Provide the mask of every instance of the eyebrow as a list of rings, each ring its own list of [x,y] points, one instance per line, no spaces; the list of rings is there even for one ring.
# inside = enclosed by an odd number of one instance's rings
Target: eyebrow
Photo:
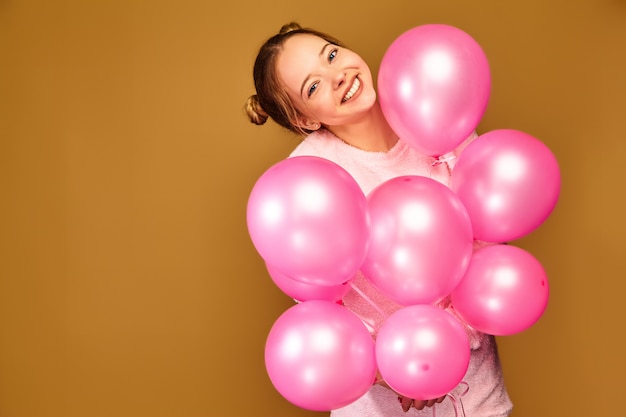
[[[320,59],[321,58],[324,56],[326,48],[329,46],[334,45],[330,43],[326,43],[322,48],[319,54]],[[301,96],[303,95],[303,91],[310,77],[308,74],[307,77],[305,79],[302,83],[300,92]]]

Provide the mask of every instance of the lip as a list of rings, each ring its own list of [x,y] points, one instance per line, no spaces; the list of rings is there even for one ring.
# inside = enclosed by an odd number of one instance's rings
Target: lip
[[[342,105],[350,102],[354,100],[360,94],[362,90],[363,84],[362,80],[360,79],[358,75],[356,75],[352,80],[352,81],[347,88],[343,91],[343,95],[341,97],[341,103]],[[360,85],[356,92],[347,100],[345,102],[343,99],[353,86],[357,79],[360,83]]]

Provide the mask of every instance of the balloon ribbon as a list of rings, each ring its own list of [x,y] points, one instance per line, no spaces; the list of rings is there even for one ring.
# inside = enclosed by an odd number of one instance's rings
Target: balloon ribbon
[[[464,390],[458,394],[458,398],[454,395],[453,391],[445,395],[450,398],[450,399],[454,408],[455,413],[455,417],[466,417],[465,411],[463,405],[462,399],[461,398],[467,394],[469,390],[469,385],[464,380],[458,385],[464,385]],[[436,417],[436,404],[433,409],[433,417]]]

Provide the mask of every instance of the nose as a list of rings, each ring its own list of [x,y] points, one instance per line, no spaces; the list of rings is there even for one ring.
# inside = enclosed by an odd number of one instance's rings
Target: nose
[[[338,70],[333,76],[333,84],[336,89],[341,87],[346,81],[346,75],[344,71],[342,70]]]

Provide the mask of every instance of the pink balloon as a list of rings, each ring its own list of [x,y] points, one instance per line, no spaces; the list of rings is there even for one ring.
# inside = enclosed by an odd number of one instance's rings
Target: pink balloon
[[[468,210],[476,239],[491,242],[504,242],[514,240],[524,236],[537,228],[550,215],[558,200],[560,189],[560,174],[557,161],[546,145],[529,134],[511,129],[493,130],[481,135],[467,146],[459,158],[451,176],[451,186]]]
[[[356,316],[344,307],[330,301],[312,300],[295,305],[282,314],[274,324],[267,338],[265,350],[265,362],[267,371],[274,386],[281,395],[292,403],[302,408],[317,411],[327,411],[348,405],[367,392],[373,383],[376,373],[374,341],[364,325]]]
[[[523,249],[509,245],[495,245],[476,250],[464,278],[451,295],[452,304],[459,315],[471,326],[482,332],[499,336],[510,335],[521,332],[534,324],[541,316],[546,308],[549,295],[549,287],[547,277],[543,268],[537,259]]]
[[[456,195],[444,185],[430,178],[418,176],[400,176],[382,183],[368,195],[371,224],[370,248],[361,269],[365,277],[387,296],[401,305],[406,305],[437,302],[446,297],[459,282],[465,272],[473,250],[472,230],[468,214]]]
[[[382,110],[392,129],[410,145],[421,153],[433,156],[440,156],[453,150],[475,130],[486,109],[491,89],[491,78],[488,61],[482,49],[472,37],[458,28],[441,24],[430,24],[416,27],[403,33],[392,43],[383,56],[378,75],[378,91]]]
[[[295,280],[279,271],[270,265],[266,265],[269,274],[274,283],[287,295],[294,299],[299,301],[318,300],[339,301],[350,291],[350,280],[342,284],[329,286],[309,284]]]
[[[397,311],[384,321],[376,339],[376,358],[380,374],[390,387],[402,395],[419,400],[435,399],[448,393],[461,382],[469,366],[470,348],[467,334],[461,323],[447,312],[435,306],[426,304],[405,307]]]
[[[247,209],[247,221],[250,237],[256,249],[266,262],[294,279],[310,284],[323,285],[339,285],[354,277],[365,257],[369,239],[369,217],[366,198],[355,180],[340,166],[326,159],[310,156],[299,156],[280,161],[268,169],[256,182],[249,197]]]

